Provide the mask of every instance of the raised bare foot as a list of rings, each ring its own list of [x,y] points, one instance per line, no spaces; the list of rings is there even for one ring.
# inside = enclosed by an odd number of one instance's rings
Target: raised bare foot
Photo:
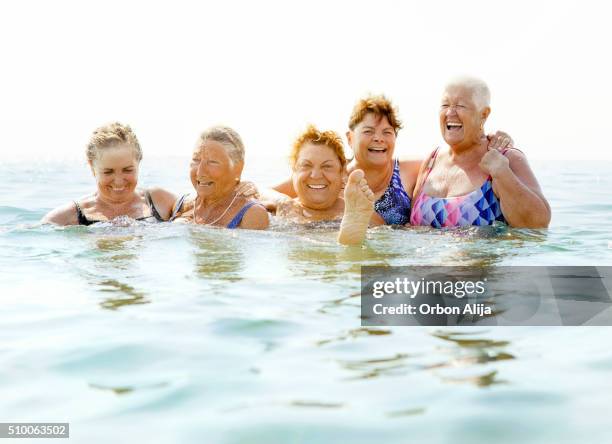
[[[349,175],[344,192],[345,207],[338,240],[341,244],[357,244],[362,243],[374,208],[374,195],[368,185],[362,170],[355,170]]]

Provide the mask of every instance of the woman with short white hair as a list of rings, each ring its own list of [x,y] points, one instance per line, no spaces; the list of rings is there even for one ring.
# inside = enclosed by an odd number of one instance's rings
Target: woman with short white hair
[[[449,149],[436,149],[422,169],[419,176],[411,218],[411,225],[429,225],[435,228],[476,225],[489,225],[497,221],[505,222],[514,227],[533,228],[548,227],[552,213],[523,152],[513,148],[501,152],[487,148],[488,143],[484,131],[484,125],[491,111],[489,89],[484,81],[475,78],[465,77],[455,79],[447,84],[442,97],[439,115],[440,130]]]

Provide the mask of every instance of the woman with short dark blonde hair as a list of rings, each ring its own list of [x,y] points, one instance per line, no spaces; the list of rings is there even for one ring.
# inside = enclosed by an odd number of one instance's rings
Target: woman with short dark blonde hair
[[[51,211],[43,217],[42,222],[60,225],[91,225],[98,222],[106,222],[122,216],[135,220],[151,222],[159,222],[171,219],[176,198],[173,194],[160,188],[154,188],[143,190],[137,188],[140,162],[143,156],[141,147],[136,136],[130,126],[116,122],[98,128],[94,131],[86,147],[86,157],[96,183],[97,189],[94,193]]]

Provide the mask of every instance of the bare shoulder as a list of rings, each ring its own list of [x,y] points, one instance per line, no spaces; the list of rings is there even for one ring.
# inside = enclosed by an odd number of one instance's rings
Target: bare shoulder
[[[267,228],[269,224],[269,218],[267,210],[260,204],[257,204],[250,207],[246,212],[240,224],[240,227],[245,229],[262,230]]]
[[[423,163],[423,159],[400,159],[399,163],[400,167],[400,171],[404,172],[404,171],[410,174],[418,174],[419,171]]]
[[[508,148],[508,152],[507,150],[504,155],[505,156],[511,161],[516,160],[527,160],[527,157],[524,152],[516,148]]]
[[[165,200],[174,202],[176,199],[176,195],[173,193],[169,191],[159,187],[153,187],[147,189],[153,199]]]
[[[175,204],[177,200],[177,196],[174,194],[162,188],[158,187],[148,188],[147,190],[149,193],[155,207],[162,217],[167,220],[172,213]]]
[[[180,222],[179,219],[193,219],[193,212],[195,204],[195,195],[189,195],[185,197],[185,198],[173,221],[174,222]]]
[[[48,213],[41,219],[41,223],[46,224],[52,224],[64,226],[69,225],[78,225],[77,209],[75,202],[70,202],[70,203],[60,207],[56,208]]]
[[[503,155],[508,159],[510,168],[514,172],[519,175],[524,172],[527,172],[531,173],[531,169],[528,162],[527,157],[523,152],[517,149],[511,148]]]
[[[542,193],[538,182],[528,162],[525,154],[521,151],[517,149],[511,148],[505,154],[509,161],[509,166],[514,175],[522,181],[526,185],[544,199],[544,197]]]

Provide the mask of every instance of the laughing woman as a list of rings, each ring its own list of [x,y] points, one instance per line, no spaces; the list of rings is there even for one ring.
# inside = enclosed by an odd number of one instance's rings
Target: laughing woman
[[[443,92],[439,114],[440,129],[447,147],[437,148],[422,165],[415,191],[415,197],[412,208],[410,224],[440,228],[491,225],[499,221],[518,228],[547,228],[550,222],[551,209],[524,154],[517,149],[507,149],[500,152],[489,147],[489,141],[485,135],[484,126],[491,111],[489,87],[480,79],[465,77],[450,81]],[[356,170],[350,176],[345,190],[346,212],[339,236],[339,242],[346,244],[358,244],[362,242],[374,207],[369,196],[358,185],[364,174]]]
[[[41,222],[59,225],[89,225],[99,222],[109,221],[120,216],[126,216],[132,219],[150,222],[166,221],[171,218],[176,197],[171,193],[159,188],[145,190],[137,189],[139,167],[142,156],[141,147],[132,129],[127,125],[115,122],[95,130],[86,149],[87,160],[96,181],[97,190],[92,194],[53,210],[46,215]]]
[[[268,214],[265,208],[256,201],[247,198],[240,194],[239,189],[240,179],[244,164],[244,145],[238,133],[231,128],[220,126],[215,126],[202,133],[193,151],[190,167],[190,178],[196,194],[182,198],[176,205],[181,208],[176,221],[228,228],[259,229],[266,229],[269,223]]]
[[[355,156],[345,167],[347,175],[360,169],[359,181],[355,175],[356,184],[368,184],[368,190],[372,192],[375,200],[374,207],[370,220],[370,225],[404,225],[410,221],[411,201],[422,160],[399,160],[395,154],[396,138],[402,126],[397,110],[385,96],[368,96],[358,101],[354,107],[349,120],[349,129],[346,134],[349,145]],[[486,138],[490,148],[507,147],[512,141],[506,133],[500,132]],[[297,196],[293,181],[289,180],[274,187],[273,190],[291,197]]]

